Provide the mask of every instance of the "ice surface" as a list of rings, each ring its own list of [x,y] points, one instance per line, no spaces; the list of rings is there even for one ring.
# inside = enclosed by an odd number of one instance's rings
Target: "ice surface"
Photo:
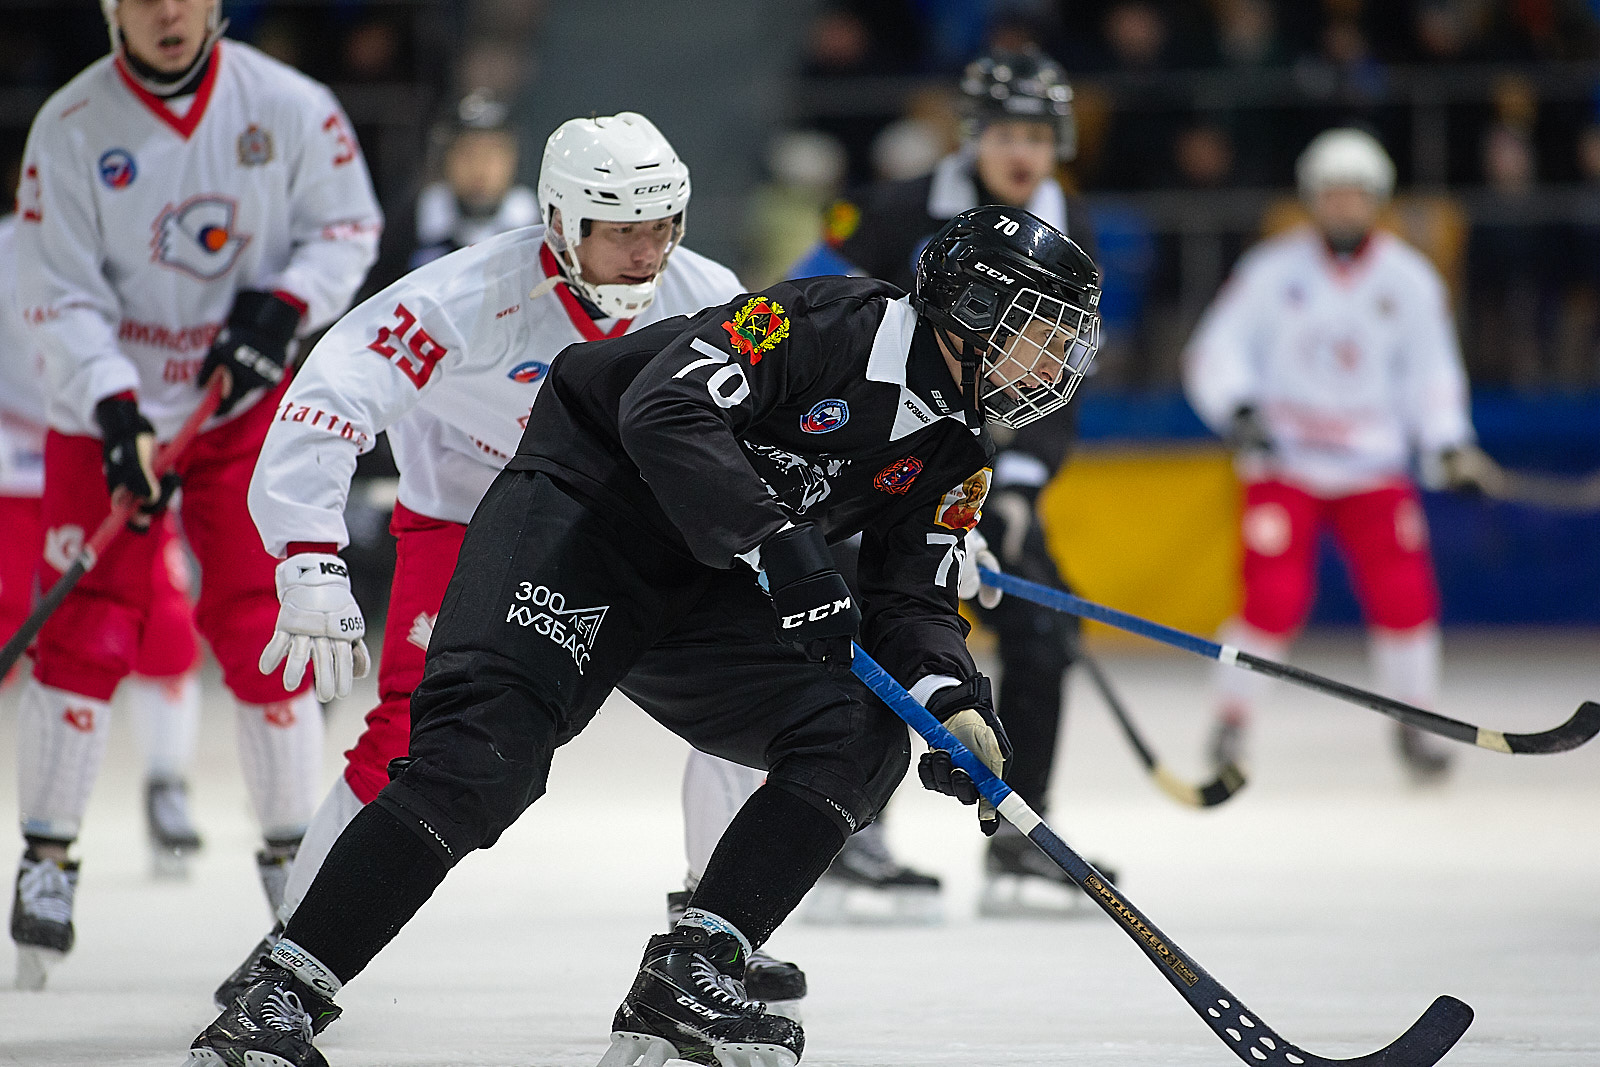
[[[1447,1066],[1584,1067],[1600,1063],[1600,744],[1560,757],[1514,757],[1461,748],[1454,779],[1436,791],[1408,788],[1392,754],[1388,722],[1372,713],[1282,686],[1255,733],[1252,784],[1224,807],[1199,813],[1177,807],[1148,784],[1095,694],[1075,679],[1051,822],[1079,851],[1120,868],[1125,892],[1176,942],[1286,1038],[1324,1056],[1358,1056],[1389,1042],[1441,992],[1462,997],[1478,1016]],[[609,1019],[683,869],[678,793],[682,745],[619,698],[557,761],[549,792],[494,850],[467,858],[413,923],[340,998],[346,1013],[321,1042],[333,1067],[494,1065],[592,1067],[604,1052]],[[808,971],[806,1064],[1169,1067],[1237,1063],[1120,930],[1097,911],[1070,922],[973,919],[982,844],[971,811],[907,784],[890,813],[891,836],[905,860],[945,876],[949,922],[936,930],[784,927],[771,947]],[[208,994],[268,925],[251,855],[257,844],[233,756],[230,704],[210,673],[195,805],[208,846],[187,884],[150,879],[132,731],[120,720],[82,839],[77,949],[40,995],[0,990],[0,1065],[179,1064],[189,1040],[214,1014]],[[1450,634],[1443,712],[1500,730],[1537,730],[1563,720],[1582,699],[1600,697],[1600,633]],[[1160,753],[1198,781],[1205,724],[1207,664],[1174,653],[1105,651],[1105,666]],[[1358,639],[1338,635],[1306,642],[1296,662],[1358,682],[1367,676]],[[0,823],[15,825],[14,685],[0,697]],[[368,687],[330,713],[329,780],[372,695]],[[0,948],[0,977],[9,986],[12,952]]]

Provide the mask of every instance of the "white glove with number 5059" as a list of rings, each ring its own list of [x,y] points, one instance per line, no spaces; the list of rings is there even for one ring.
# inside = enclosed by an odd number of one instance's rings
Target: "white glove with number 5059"
[[[365,624],[361,611],[351,592],[347,568],[337,555],[322,553],[301,553],[288,558],[276,568],[275,581],[280,607],[275,633],[260,657],[259,670],[268,675],[284,660],[283,685],[291,691],[299,685],[309,661],[313,669],[315,692],[320,702],[350,695],[353,679],[366,676],[371,662],[364,642]]]

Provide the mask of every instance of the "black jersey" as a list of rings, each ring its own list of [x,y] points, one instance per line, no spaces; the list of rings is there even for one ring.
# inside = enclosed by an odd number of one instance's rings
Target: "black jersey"
[[[897,288],[872,279],[824,277],[781,284],[690,317],[671,318],[624,336],[570,347],[553,363],[510,469],[545,471],[598,509],[712,567],[725,568],[789,522],[811,521],[831,543],[862,533],[860,569],[864,646],[904,681],[935,672],[963,679],[973,673],[955,597],[962,531],[974,525],[989,484],[990,438],[966,426],[958,388],[930,334]]]
[[[998,202],[975,177],[970,158],[960,153],[944,158],[929,176],[876,183],[837,201],[830,209],[825,238],[831,249],[857,270],[909,290],[913,283],[916,262],[929,237],[955,214],[979,205]],[[1076,434],[1077,405],[1072,405],[1019,431],[996,431],[1001,450],[1019,452],[1035,458],[1052,474],[1064,461]],[[1049,179],[1027,208],[1073,239],[1094,260],[1097,250],[1086,208],[1081,198],[1065,193],[1055,181]]]

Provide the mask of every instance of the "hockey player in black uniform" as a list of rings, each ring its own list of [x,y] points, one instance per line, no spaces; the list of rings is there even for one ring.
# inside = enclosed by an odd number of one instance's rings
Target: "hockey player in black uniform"
[[[1093,258],[1097,254],[1085,205],[1056,180],[1054,168],[1077,154],[1071,90],[1060,67],[1040,52],[996,52],[970,63],[960,83],[966,142],[925,177],[879,183],[835,203],[829,211],[824,241],[791,269],[792,278],[839,273],[871,275],[909,288],[917,258],[928,238],[953,215],[981,204],[1020,205],[1069,236]],[[1065,676],[1078,633],[1073,618],[1013,597],[979,613],[997,637],[1002,672],[996,706],[1017,750],[1006,780],[1036,811],[1045,811],[1059,728],[1064,714]],[[1041,490],[1065,460],[1076,433],[1076,409],[1069,408],[1016,432],[997,428],[993,486],[980,530],[1004,571],[1063,590],[1067,586],[1050,553],[1034,506]],[[879,822],[851,839],[822,882],[804,914],[812,920],[918,916],[930,908],[925,892],[939,889],[938,878],[912,870],[892,859]],[[986,914],[1046,913],[1070,909],[1078,897],[1075,885],[1022,835],[1006,824],[989,844],[980,911]],[[848,895],[853,887],[870,888],[896,902],[893,909]]]
[[[347,827],[274,949],[269,970],[195,1039],[190,1062],[258,1067],[324,1067],[311,1038],[339,1013],[331,999],[404,925],[465,853],[488,846],[543,792],[554,750],[580,732],[615,687],[697,748],[769,771],[722,837],[677,927],[649,940],[637,978],[617,1011],[604,1067],[659,1064],[672,1057],[733,1067],[792,1066],[804,1048],[801,1027],[748,998],[741,983],[744,962],[803,897],[852,833],[872,821],[904,774],[909,756],[908,731],[849,671],[852,636],[997,772],[1010,750],[968,652],[955,594],[965,531],[975,523],[989,483],[989,422],[1017,427],[1065,405],[1098,345],[1098,275],[1090,259],[1060,233],[1022,210],[985,207],[953,218],[924,252],[913,299],[883,281],[831,277],[786,284],[632,334],[575,347],[555,362],[518,451],[475,512],[433,634],[424,679],[413,695],[410,754],[391,769],[392,781]],[[833,565],[826,543],[862,533],[859,606]],[[976,799],[970,787],[953,789],[948,753],[927,752],[929,786]],[[979,824],[992,832],[997,813],[982,804]]]

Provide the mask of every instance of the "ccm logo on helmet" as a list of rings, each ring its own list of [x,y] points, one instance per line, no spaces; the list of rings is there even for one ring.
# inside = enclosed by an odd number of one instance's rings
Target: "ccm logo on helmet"
[[[1014,284],[1016,279],[1009,275],[980,261],[973,261],[973,269],[994,279],[1004,284]]]
[[[671,182],[638,187],[633,192],[634,196],[644,195],[669,190],[672,186]]]
[[[787,629],[797,628],[807,622],[816,623],[851,608],[853,598],[847,597],[836,601],[830,605],[824,604],[805,612],[784,616],[781,622],[782,628]]]

